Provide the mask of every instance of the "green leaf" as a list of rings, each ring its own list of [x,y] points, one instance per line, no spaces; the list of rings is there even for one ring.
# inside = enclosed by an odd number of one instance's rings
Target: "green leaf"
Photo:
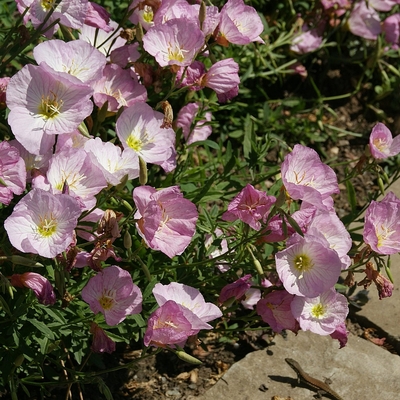
[[[214,149],[219,150],[220,146],[219,144],[211,140],[202,140],[204,141],[199,141],[195,142],[188,146],[189,147],[194,147],[204,145],[202,146],[207,146]]]
[[[55,337],[53,333],[44,323],[39,321],[35,319],[31,319],[28,321],[41,332],[46,337],[52,340],[55,340]]]

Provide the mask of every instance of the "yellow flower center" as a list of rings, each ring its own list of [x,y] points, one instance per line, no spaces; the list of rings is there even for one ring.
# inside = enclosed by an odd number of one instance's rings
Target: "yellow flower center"
[[[154,12],[153,14],[153,9],[149,6],[145,6],[144,8],[143,17],[144,21],[148,23],[149,23],[153,22]]]
[[[301,272],[299,279],[303,278],[303,273],[308,270],[312,269],[313,265],[312,261],[307,254],[298,254],[294,259],[294,265],[295,269]]]
[[[111,309],[114,303],[114,299],[112,297],[108,296],[105,294],[103,294],[101,298],[100,297],[99,302],[101,306],[104,310],[108,310]]]
[[[184,58],[183,52],[186,51],[178,47],[172,48],[172,45],[168,50],[168,56],[169,60],[175,60],[173,61],[183,62],[185,57]]]
[[[40,219],[39,223],[37,226],[37,232],[43,237],[48,237],[52,236],[55,232],[57,228],[57,222],[56,218],[52,215],[50,213],[50,216],[46,215],[47,216],[41,216]]]
[[[51,10],[53,8],[55,1],[53,0],[41,0],[41,6],[43,10],[43,11],[47,12]]]
[[[323,304],[319,303],[319,304],[314,305],[311,310],[311,313],[313,317],[319,319],[323,318],[326,312],[326,308]]]
[[[143,146],[143,142],[137,137],[131,134],[128,138],[127,141],[127,145],[135,151],[139,153]]]
[[[56,94],[52,92],[50,93],[52,94],[45,97],[42,95],[41,103],[40,101],[39,107],[38,114],[40,114],[46,119],[48,119],[53,118],[59,114],[60,114],[62,106],[63,106],[63,101],[62,99],[58,99]]]

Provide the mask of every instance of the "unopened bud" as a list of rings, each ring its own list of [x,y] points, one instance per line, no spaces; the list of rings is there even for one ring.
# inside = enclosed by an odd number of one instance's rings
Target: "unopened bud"
[[[147,170],[147,165],[143,158],[139,156],[139,168],[140,166],[139,173],[139,181],[141,185],[146,185],[148,177]]]
[[[180,359],[186,362],[196,365],[201,365],[202,363],[201,361],[194,357],[190,355],[183,351],[179,350],[174,353],[180,358]]]
[[[136,27],[136,40],[141,44],[143,42],[143,38],[144,34],[143,29],[140,23],[141,22],[139,22]]]
[[[123,242],[125,249],[130,249],[132,246],[132,239],[130,234],[128,230],[125,230],[124,236],[123,238]]]
[[[16,367],[17,367],[21,366],[24,360],[24,354],[19,354],[15,359],[13,363]]]
[[[200,4],[199,14],[200,28],[201,30],[202,28],[204,20],[205,22],[206,16],[206,6],[204,1],[203,0]]]

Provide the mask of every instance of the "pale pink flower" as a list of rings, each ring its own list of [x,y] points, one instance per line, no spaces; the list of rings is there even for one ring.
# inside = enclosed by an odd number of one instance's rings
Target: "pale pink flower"
[[[392,44],[394,49],[398,49],[400,33],[400,13],[396,13],[396,14],[391,15],[384,20],[382,24],[382,30],[384,33],[386,42],[390,43]]]
[[[28,152],[18,141],[14,139],[9,142],[11,146],[15,147],[19,152],[20,157],[22,158],[25,164],[26,174],[26,182],[29,183],[32,181],[32,177],[38,174],[45,175],[48,168],[49,159],[53,156],[50,152],[46,154],[42,155],[35,155]]]
[[[11,243],[16,248],[25,253],[29,253],[38,254],[44,257],[52,258],[65,251],[73,240],[74,234],[74,230],[81,212],[78,202],[73,198],[65,194],[57,194],[55,195],[40,189],[33,189],[19,201],[15,207],[11,215],[5,220],[4,225]]]
[[[144,30],[149,30],[154,24],[154,14],[161,4],[157,2],[150,2],[150,4],[145,0],[134,0],[130,3],[129,10],[133,10],[129,18],[129,19],[134,25],[138,25],[140,23]]]
[[[163,0],[160,7],[159,7],[154,15],[153,21],[155,26],[158,26],[165,23],[170,20],[175,19],[185,19],[194,22],[198,25],[199,23],[199,14],[197,10],[185,0]]]
[[[389,255],[397,253],[400,251],[400,199],[395,196],[393,192],[389,192],[380,202],[372,200],[366,211],[363,235],[364,242],[370,246],[373,251],[383,255]]]
[[[261,291],[255,288],[251,288],[246,291],[244,295],[244,299],[240,301],[242,305],[245,309],[253,310],[256,305],[261,298]]]
[[[22,274],[13,274],[10,278],[10,284],[15,287],[26,287],[32,290],[40,303],[46,305],[53,305],[56,301],[56,297],[53,288],[51,284],[46,278],[41,275],[37,273],[31,272],[27,272]]]
[[[287,191],[291,198],[295,200],[302,200],[314,205],[315,207],[329,209],[326,205],[326,200],[329,200],[329,207],[331,204],[330,194],[339,193],[339,187],[337,181],[337,177],[334,171],[328,166],[322,163],[318,155],[313,149],[297,144],[296,143],[292,152],[286,155],[281,167],[282,180]]]
[[[277,199],[273,196],[269,196],[263,191],[258,190],[248,183],[242,190],[230,203],[227,211],[223,214],[221,218],[226,221],[233,221],[240,219],[251,227],[256,230],[260,230],[261,226],[261,221],[265,221],[268,215],[270,209]]]
[[[0,203],[8,205],[11,201],[15,193],[17,196],[24,192],[26,184],[26,175],[25,162],[20,156],[20,154],[17,148],[12,146],[8,142],[4,141],[0,143]]]
[[[320,209],[316,211],[314,218],[308,226],[307,232],[312,234],[317,235],[316,231],[323,234],[328,243],[330,248],[336,251],[340,258],[342,265],[342,269],[347,269],[351,264],[351,260],[348,254],[352,246],[352,240],[349,233],[342,222],[334,211],[328,211]]]
[[[170,65],[187,66],[193,62],[197,54],[204,45],[204,34],[199,28],[196,23],[183,19],[172,19],[161,25],[150,28],[143,38],[143,47],[149,54],[153,55],[160,66],[163,67]]]
[[[336,251],[329,248],[329,244],[322,234],[315,236],[307,233],[302,237],[296,233],[292,236],[287,248],[275,254],[276,269],[285,288],[289,293],[306,297],[314,297],[319,295],[334,285],[337,281],[341,271],[342,263]]]
[[[337,326],[335,331],[332,333],[330,335],[332,339],[337,339],[339,342],[339,348],[343,348],[347,344],[349,331],[346,328],[346,326],[345,321]]]
[[[203,322],[206,323],[222,316],[222,312],[216,305],[209,302],[205,302],[204,298],[198,289],[182,284],[176,282],[172,282],[167,285],[162,285],[161,283],[157,283],[154,287],[152,292],[159,306],[161,306],[170,300],[171,300],[187,309]],[[204,329],[210,329],[213,327],[207,324],[209,327]],[[186,318],[190,319],[192,318],[185,314]]]
[[[93,335],[93,339],[91,347],[91,351],[98,353],[103,353],[105,352],[110,354],[115,351],[116,347],[116,343],[108,337],[105,331],[98,325],[94,322],[91,323],[90,331]]]
[[[253,42],[265,43],[259,36],[264,28],[261,20],[257,12],[253,7],[245,5],[244,0],[228,0],[221,10],[220,14],[219,33],[218,41],[225,46],[228,43],[243,45]]]
[[[306,54],[312,52],[316,50],[321,46],[322,42],[322,37],[320,34],[320,29],[311,29],[306,25],[302,25],[302,32],[294,38],[290,47],[290,50],[296,53],[301,54]]]
[[[143,238],[147,245],[154,250],[159,250],[171,258],[182,253],[190,243],[195,233],[198,214],[196,207],[191,201],[185,199],[177,186],[170,187],[158,190],[149,186],[141,186],[134,189],[133,194],[133,199],[137,208],[137,211],[134,216],[138,221],[136,225],[138,230],[139,235]]]
[[[138,50],[139,43],[134,43],[130,44],[126,44],[113,50],[110,55],[110,60],[113,64],[117,64],[122,68],[126,68],[128,64],[130,65],[136,61],[140,58],[140,54]],[[137,82],[137,79],[134,81]]]
[[[162,113],[154,111],[147,103],[138,103],[133,106],[125,109],[118,118],[116,125],[116,132],[124,148],[133,151],[147,163],[162,165],[166,161],[175,156],[175,132],[170,128],[161,128],[164,117]]]
[[[200,78],[199,83],[201,87],[208,87],[214,90],[217,94],[218,100],[221,102],[225,102],[238,94],[238,87],[240,80],[238,73],[239,69],[238,65],[231,57],[217,62],[211,66],[207,73]]]
[[[367,5],[365,0],[360,0],[362,1],[357,2],[354,7],[347,22],[350,30],[354,35],[359,36],[366,39],[372,40],[376,40],[381,31],[381,23],[379,15],[372,7]]]
[[[214,6],[206,6],[206,12],[205,19],[201,25],[201,29],[206,37],[207,37],[213,34],[217,27],[220,21],[220,15],[218,7]],[[196,8],[198,15],[200,11],[200,4],[195,4],[192,7]]]
[[[97,107],[101,108],[105,102],[108,102],[107,109],[110,112],[117,112],[122,107],[129,107],[138,102],[143,102],[147,100],[147,92],[144,86],[140,84],[132,78],[129,70],[125,70],[115,64],[107,64],[103,70],[103,77],[93,85],[94,92],[93,99]]]
[[[11,111],[8,117],[8,121],[17,140],[32,154],[46,154],[54,144],[54,139],[51,135],[67,133],[77,129],[84,119],[91,114],[93,107],[91,100],[92,90],[88,85],[74,83],[68,74],[61,72],[49,72],[42,67],[28,64],[12,77],[7,88],[7,104]]]
[[[100,29],[84,24],[80,31],[79,35],[79,39],[83,40],[89,43],[96,48],[108,58],[113,50],[125,45],[126,40],[119,36],[122,31],[123,31],[121,27],[117,32],[118,24],[114,21],[110,20],[109,25],[112,29],[113,33],[109,33],[104,30]]]
[[[90,44],[82,40],[76,40],[65,42],[61,40],[53,39],[38,44],[33,50],[33,54],[36,62],[44,67],[48,66],[55,71],[67,73],[75,77],[80,81],[91,85],[102,77],[102,72],[107,60],[104,55]]]
[[[188,145],[198,141],[206,140],[211,134],[212,130],[211,126],[207,123],[211,121],[211,112],[204,112],[203,114],[204,116],[202,120],[197,117],[200,107],[200,103],[187,103],[179,112],[176,120],[176,124],[177,128],[182,128],[183,135]]]
[[[93,154],[96,160],[96,164],[102,171],[107,182],[114,186],[118,185],[125,176],[130,180],[137,178],[139,175],[139,163],[137,153],[129,151],[124,151],[119,147],[110,142],[104,142],[99,138],[87,140],[84,148],[86,152]]]
[[[96,203],[95,195],[108,185],[101,170],[94,165],[92,161],[92,157],[83,149],[64,148],[63,150],[53,156],[50,161],[47,173],[47,179],[54,193],[61,193],[65,188],[66,184],[70,194],[80,200],[84,205],[87,210],[94,207]]]
[[[185,68],[181,67],[177,73],[176,78],[176,84],[180,87],[189,87],[189,90],[193,90],[197,91],[202,89],[202,86],[198,83],[201,82],[201,78],[205,75],[206,71],[205,67],[203,63],[199,61],[195,61]]]
[[[344,322],[347,316],[349,310],[348,306],[348,302],[345,296],[336,292],[336,291],[332,288],[313,298],[295,296],[291,304],[291,308],[293,315],[298,321],[302,330],[312,332],[321,335],[328,335],[334,333]]]
[[[400,4],[399,0],[368,0],[368,4],[369,8],[371,5],[375,10],[380,11],[385,11],[383,12],[390,11],[395,5]]]
[[[4,109],[7,107],[6,100],[6,93],[8,84],[11,78],[9,77],[2,77],[4,78],[0,78],[0,110]]]
[[[144,339],[144,346],[167,347],[165,346],[175,347],[175,345],[184,346],[189,336],[195,335],[202,329],[208,329],[194,327],[185,314],[185,308],[171,300],[169,300],[153,312],[148,319],[148,324]]]
[[[370,135],[369,142],[369,146],[372,157],[379,159],[384,159],[396,155],[400,153],[400,135],[393,138],[391,131],[382,123],[377,123],[373,128]]]
[[[79,29],[82,27],[85,19],[88,8],[88,0],[62,0],[56,5],[54,0],[49,1],[37,0],[27,0],[25,5],[30,6],[29,13],[29,18],[35,28],[39,27],[43,22],[49,11],[54,8],[54,10],[50,17],[46,22],[45,27],[49,26],[50,24],[58,19],[60,24],[70,28]],[[58,23],[54,27],[44,33],[47,37],[51,37],[58,28]]]
[[[83,23],[92,27],[98,28],[108,33],[114,29],[109,25],[110,20],[110,16],[106,9],[98,4],[93,2],[88,2],[88,7],[86,17]]]
[[[57,138],[56,149],[56,153],[60,152],[66,148],[79,149],[83,149],[85,144],[92,136],[88,137],[82,135],[79,131],[80,130],[74,130],[74,131],[61,135],[60,134]]]
[[[265,295],[266,296],[257,303],[256,310],[258,315],[260,315],[263,321],[269,324],[274,332],[279,333],[284,329],[288,329],[296,333],[299,329],[299,325],[297,321],[293,316],[291,309],[291,302],[295,296],[284,290],[275,290]]]
[[[88,303],[92,312],[96,314],[100,312],[104,315],[105,320],[108,325],[113,326],[118,324],[124,320],[128,315],[137,314],[142,311],[142,294],[138,286],[133,283],[131,276],[128,271],[126,271],[117,266],[113,265],[105,268],[90,279],[87,284],[83,289],[81,294],[84,301]]]
[[[219,296],[218,301],[220,304],[233,300],[242,300],[246,293],[250,288],[252,284],[252,274],[247,274],[232,283],[225,286],[222,289]]]

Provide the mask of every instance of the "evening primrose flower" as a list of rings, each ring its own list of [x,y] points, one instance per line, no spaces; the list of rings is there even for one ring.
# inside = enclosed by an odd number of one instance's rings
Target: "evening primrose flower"
[[[372,157],[376,159],[384,159],[396,155],[400,152],[400,135],[393,138],[391,131],[382,123],[377,123],[373,128],[370,135],[369,142],[369,146]]]
[[[161,165],[164,169],[164,163],[176,154],[175,149],[175,132],[170,128],[161,128],[164,117],[162,113],[154,111],[147,103],[137,103],[131,107],[126,108],[119,117],[116,124],[116,132],[125,150],[133,151],[147,163]],[[174,162],[171,168],[175,166],[177,162]]]
[[[293,315],[298,321],[302,330],[307,331],[307,330],[320,335],[328,335],[334,333],[344,322],[348,313],[348,302],[345,296],[336,292],[333,287],[317,296],[312,298],[296,296],[291,303],[291,308]]]
[[[163,67],[170,65],[186,66],[190,65],[204,44],[204,35],[196,23],[183,19],[172,19],[159,26],[156,25],[149,29],[143,38],[143,47],[149,54],[153,55],[160,66]]]
[[[138,210],[133,217],[137,220],[136,226],[139,234],[150,248],[154,250],[159,250],[171,258],[182,253],[190,243],[195,233],[198,214],[196,207],[191,201],[185,199],[177,186],[169,187],[158,190],[149,186],[141,186],[134,189],[133,194],[133,199]]]
[[[81,213],[80,207],[77,201],[69,195],[63,194],[55,194],[39,189],[32,189],[28,194],[24,196],[14,208],[13,212],[5,221],[4,225],[11,243],[15,248],[25,253],[29,253],[38,254],[44,257],[52,258],[65,251],[73,240],[74,234],[74,230],[77,225],[77,220]]]
[[[53,305],[56,301],[56,297],[53,288],[51,284],[46,278],[41,275],[37,273],[31,272],[27,272],[22,274],[13,274],[10,278],[10,284],[15,287],[26,287],[32,290],[40,303],[46,305]]]
[[[121,322],[129,315],[141,313],[142,307],[142,294],[138,286],[133,283],[131,276],[128,271],[126,271],[117,266],[104,267],[104,269],[89,280],[87,284],[83,289],[81,294],[84,301],[88,303],[92,312],[96,314],[100,312],[104,315],[105,320],[108,325],[113,326]]]
[[[323,163],[318,155],[313,149],[297,144],[296,143],[292,152],[286,155],[281,167],[282,180],[286,190],[291,198],[295,200],[302,200],[314,205],[315,207],[329,209],[332,207],[331,194],[339,193],[339,187],[337,181],[337,177],[333,169]]]
[[[279,276],[285,288],[289,293],[306,297],[315,297],[334,286],[340,274],[342,264],[337,252],[329,247],[329,242],[321,235],[317,236],[306,233],[303,238],[297,234],[293,235],[288,243],[288,248],[275,254],[276,268]]]
[[[8,117],[8,121],[17,140],[32,154],[46,154],[54,144],[54,135],[71,132],[78,128],[84,119],[91,114],[93,107],[91,100],[92,90],[87,84],[78,83],[76,78],[72,79],[69,75],[63,72],[50,72],[42,67],[27,64],[11,78],[7,88],[7,105],[11,111]]]
[[[366,211],[363,235],[364,242],[370,246],[372,250],[379,254],[386,255],[394,254],[400,252],[400,199],[395,196],[393,192],[390,192],[379,202],[372,200]]]

